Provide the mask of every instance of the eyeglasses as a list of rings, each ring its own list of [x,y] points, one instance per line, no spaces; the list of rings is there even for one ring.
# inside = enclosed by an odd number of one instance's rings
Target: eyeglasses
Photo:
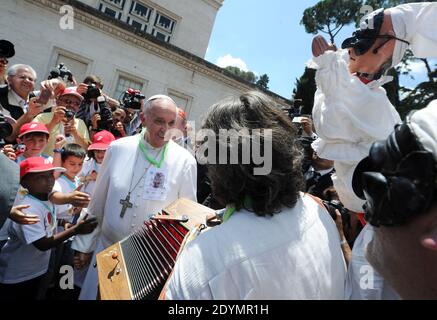
[[[59,102],[64,104],[66,105],[70,105],[71,107],[71,105],[79,107],[81,104],[81,102],[77,101],[75,101],[68,99],[59,98]]]
[[[365,55],[363,54],[367,53],[374,43],[375,38],[387,39],[385,41],[372,51],[375,53],[388,42],[391,40],[397,40],[407,44],[407,45],[411,45],[408,41],[401,39],[391,35],[378,35],[375,37],[362,37],[358,38],[358,40],[352,47],[356,56]]]
[[[35,79],[33,77],[29,77],[25,75],[14,75],[11,77],[15,77],[21,80],[26,80],[31,82],[35,82]]]

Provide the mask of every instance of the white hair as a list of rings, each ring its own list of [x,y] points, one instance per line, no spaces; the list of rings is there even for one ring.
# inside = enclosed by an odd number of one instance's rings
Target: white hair
[[[145,103],[143,109],[144,114],[148,113],[148,112],[150,109],[153,101],[160,100],[167,100],[175,104],[176,106],[176,104],[172,98],[168,96],[160,94],[156,95],[154,95],[149,98]]]
[[[32,74],[35,81],[37,78],[37,74],[36,72],[31,66],[23,64],[15,64],[8,68],[7,73],[8,76],[15,76],[18,71],[21,70],[28,69]]]

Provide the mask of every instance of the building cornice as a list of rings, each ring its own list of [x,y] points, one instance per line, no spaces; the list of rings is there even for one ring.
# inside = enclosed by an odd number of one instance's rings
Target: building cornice
[[[223,4],[224,0],[202,0],[213,7],[217,10],[219,10]]]
[[[291,101],[277,94],[270,91],[264,91],[255,85],[236,76],[228,71],[217,66],[201,58],[175,46],[159,40],[151,35],[141,31],[138,31],[128,24],[112,18],[94,8],[76,0],[25,0],[29,2],[59,15],[61,5],[70,5],[75,9],[74,14],[75,22],[79,22],[99,31],[126,42],[131,45],[135,46],[194,72],[198,72],[202,74],[241,91],[256,90],[261,90],[273,98],[278,102],[291,105]]]

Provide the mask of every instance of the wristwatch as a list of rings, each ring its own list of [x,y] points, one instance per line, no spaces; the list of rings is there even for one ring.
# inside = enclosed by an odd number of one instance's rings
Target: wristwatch
[[[62,153],[62,149],[55,148],[54,150],[53,148],[53,152],[56,153]]]

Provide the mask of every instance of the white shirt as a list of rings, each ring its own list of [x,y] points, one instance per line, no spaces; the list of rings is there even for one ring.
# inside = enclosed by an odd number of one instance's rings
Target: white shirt
[[[101,165],[96,162],[93,158],[87,158],[84,162],[82,170],[79,174],[78,177],[84,177],[89,175],[94,171],[97,173],[99,173]],[[86,193],[92,196],[94,191],[95,185],[95,181],[87,181],[81,190],[81,191]]]
[[[426,58],[437,57],[437,33],[435,32],[437,29],[437,3],[433,2],[424,2],[422,3],[407,3],[389,9],[392,21],[394,31],[397,37],[405,40],[411,43],[409,47],[412,51],[415,57],[422,58]],[[401,46],[402,42],[396,41],[395,47],[394,62],[399,62],[402,58],[404,50],[400,50],[400,54],[396,54]],[[405,45],[403,49],[407,49]]]
[[[326,210],[309,196],[301,194],[294,208],[284,208],[282,212],[271,217],[258,217],[252,212],[241,210],[234,213],[228,221],[201,234],[186,247],[178,259],[166,291],[166,299],[204,299],[227,300],[254,299],[343,299],[346,267],[341,249],[339,235],[334,222]]]
[[[376,141],[386,139],[393,130],[395,125],[401,121],[399,115],[387,97],[386,92],[382,87],[375,85],[375,81],[365,85],[355,76],[351,75],[348,69],[349,54],[347,50],[340,50],[336,51],[328,51],[318,57],[314,58],[310,66],[317,69],[316,76],[317,90],[315,94],[313,113],[313,121],[319,138],[311,145],[321,158],[333,160],[336,172],[332,177],[334,185],[343,204],[352,211],[361,212],[364,201],[355,196],[352,189],[352,178],[354,170],[359,161],[368,155],[371,144]]]
[[[0,283],[12,284],[30,280],[44,274],[48,268],[51,250],[43,251],[38,250],[32,243],[44,237],[51,237],[54,233],[56,225],[56,216],[55,207],[50,201],[41,201],[25,196],[19,195],[15,201],[14,206],[25,204],[31,205],[28,209],[23,209],[24,213],[39,216],[40,222],[30,225],[20,225],[14,222],[10,222],[8,232],[10,237],[0,253]]]
[[[398,300],[400,298],[393,288],[391,288],[380,274],[371,266],[366,257],[366,250],[368,243],[373,239],[373,228],[371,225],[367,224],[362,230],[354,242],[352,253],[352,258],[348,268],[345,294],[345,298],[351,300]]]
[[[80,183],[79,178],[75,177],[75,181],[74,182],[70,180],[63,174],[61,174],[58,179],[56,179],[54,187],[52,192],[68,193],[72,192],[78,187]],[[74,217],[71,213],[72,205],[70,204],[65,204],[63,205],[56,205],[57,209],[58,219],[63,219],[70,222],[72,221]]]
[[[10,89],[8,92],[8,101],[10,105],[19,106],[22,108],[24,113],[26,113],[28,109],[28,100],[25,100],[20,97],[13,89]]]
[[[197,164],[195,158],[187,151],[172,141],[168,142],[168,151],[161,167],[167,171],[168,192],[165,201],[143,200],[144,184],[144,171],[150,165],[138,148],[139,134],[117,140],[112,143],[107,151],[99,173],[91,202],[87,211],[98,218],[99,224],[93,234],[76,236],[71,248],[81,252],[95,252],[93,260],[95,261],[95,254],[127,236],[143,225],[143,222],[166,207],[179,198],[185,198],[196,201],[197,178]],[[95,268],[90,268],[82,290],[81,299],[95,299],[97,287],[97,273]],[[138,186],[131,193],[130,201],[134,206],[126,210],[124,217],[120,217],[122,206],[119,201],[125,198],[129,190],[133,188],[139,180]],[[146,143],[146,147],[150,155],[155,159],[162,149],[154,149]]]

